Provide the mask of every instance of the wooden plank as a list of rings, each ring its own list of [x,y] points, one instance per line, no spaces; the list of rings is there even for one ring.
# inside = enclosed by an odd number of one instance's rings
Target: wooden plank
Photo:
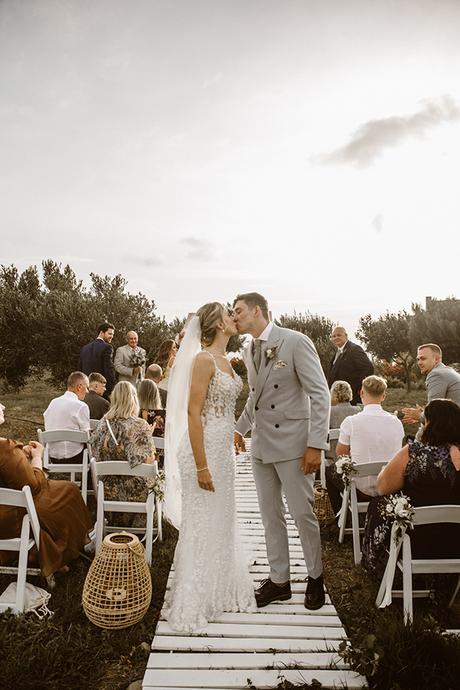
[[[143,688],[158,688],[158,686],[169,688],[185,687],[190,688],[208,688],[230,690],[247,690],[249,683],[261,690],[269,689],[278,685],[283,679],[295,683],[311,683],[313,679],[317,680],[326,688],[362,688],[367,686],[366,680],[351,671],[341,670],[286,670],[251,670],[249,675],[247,670],[219,670],[161,669],[147,669],[144,679]]]
[[[293,625],[324,626],[341,627],[341,620],[336,616],[329,616],[317,615],[316,611],[307,617],[286,613],[263,613],[258,611],[253,613],[224,613],[214,620],[215,623],[223,623],[247,625]]]
[[[241,653],[212,653],[208,652],[200,653],[176,653],[154,652],[149,655],[147,667],[157,669],[163,668],[208,669],[229,669],[282,668],[295,665],[301,668],[346,668],[346,665],[336,652],[303,652],[297,653],[293,652],[281,653],[255,653],[251,652]]]
[[[284,638],[301,638],[337,640],[346,637],[343,627],[296,625],[277,625],[269,626],[261,624],[259,625],[249,625],[245,626],[237,624],[215,623],[208,623],[204,631],[193,634],[207,635],[214,637],[218,636],[233,637],[239,637]],[[159,621],[157,625],[156,635],[181,635],[170,628],[169,624],[164,621]]]
[[[167,650],[197,651],[226,652],[267,652],[275,650],[281,652],[304,652],[337,651],[341,640],[335,640],[284,638],[250,638],[212,637],[156,635],[152,642],[152,650],[156,651]]]

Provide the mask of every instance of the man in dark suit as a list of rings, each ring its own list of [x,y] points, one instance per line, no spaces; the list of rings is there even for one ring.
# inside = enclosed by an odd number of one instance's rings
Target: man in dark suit
[[[113,363],[113,349],[111,344],[114,334],[114,326],[108,322],[104,322],[99,327],[99,334],[97,338],[82,347],[80,354],[79,369],[87,375],[94,372],[102,374],[105,378],[107,382],[105,396],[107,399],[116,383],[116,376]]]
[[[331,340],[337,348],[336,355],[332,361],[328,381],[329,387],[337,380],[347,381],[351,386],[353,393],[352,405],[360,404],[361,400],[359,395],[363,379],[374,373],[374,368],[372,363],[361,346],[348,340],[347,331],[341,326],[337,326],[332,333]]]

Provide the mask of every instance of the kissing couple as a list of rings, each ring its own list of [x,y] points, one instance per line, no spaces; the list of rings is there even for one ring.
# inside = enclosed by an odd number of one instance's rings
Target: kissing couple
[[[307,609],[318,610],[325,602],[322,572],[320,530],[313,509],[313,486],[315,473],[320,467],[322,449],[327,449],[330,402],[328,386],[314,344],[305,334],[276,326],[270,319],[267,300],[257,292],[237,295],[231,311],[218,301],[201,306],[189,322],[171,373],[167,404],[165,444],[165,515],[180,530],[174,560],[174,581],[165,601],[165,614],[171,628],[181,632],[197,632],[224,612],[250,611],[291,597],[288,536],[283,495],[297,527],[308,573],[304,604]],[[264,529],[270,573],[255,592],[237,530],[235,495],[235,453],[245,449],[244,437],[251,430],[252,467]],[[237,334],[249,334],[253,339],[242,355],[248,372],[249,395],[245,407],[235,426],[235,405],[243,387],[241,379],[233,370],[226,354],[228,339]]]

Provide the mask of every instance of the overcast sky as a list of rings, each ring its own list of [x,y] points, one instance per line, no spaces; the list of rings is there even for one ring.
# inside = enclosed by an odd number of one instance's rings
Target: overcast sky
[[[460,2],[453,0],[0,0],[0,219],[2,236],[0,264],[15,263],[20,269],[48,258],[69,263],[85,282],[90,272],[125,275],[130,291],[147,293],[166,317],[182,316],[209,300],[231,300],[238,291],[258,290],[267,296],[275,316],[295,310],[319,313],[355,330],[360,315],[408,308],[428,295],[445,297],[459,292],[458,264],[460,125]]]

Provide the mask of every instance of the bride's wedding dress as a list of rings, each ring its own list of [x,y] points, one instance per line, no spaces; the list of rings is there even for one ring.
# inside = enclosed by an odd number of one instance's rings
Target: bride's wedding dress
[[[216,366],[215,373],[210,382],[202,414],[205,452],[216,492],[205,491],[198,486],[195,462],[187,431],[182,438],[177,456],[182,486],[182,521],[174,561],[174,575],[172,587],[166,598],[165,615],[172,629],[183,632],[194,632],[203,628],[223,612],[249,611],[255,608],[253,583],[249,574],[247,561],[239,544],[237,531],[234,481],[235,473],[235,460],[233,451],[234,414],[236,401],[242,387],[241,379],[237,375],[233,376],[222,371]]]

